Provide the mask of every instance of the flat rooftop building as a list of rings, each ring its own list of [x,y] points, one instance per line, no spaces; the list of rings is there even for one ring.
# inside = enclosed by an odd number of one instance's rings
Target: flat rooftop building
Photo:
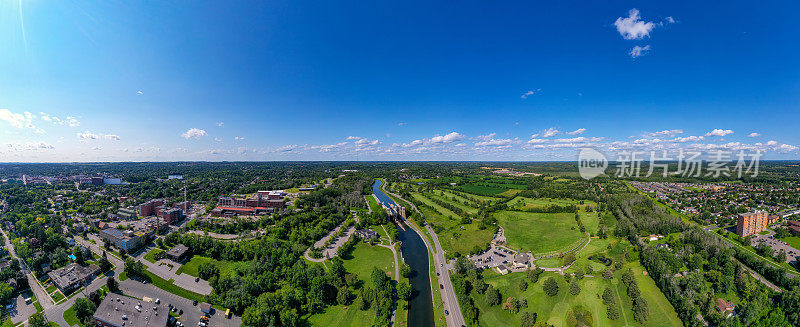
[[[169,308],[162,303],[158,304],[151,302],[147,302],[114,293],[108,293],[96,310],[93,316],[95,322],[95,326],[132,327],[163,327],[167,325],[169,314]]]
[[[66,266],[50,272],[49,271],[48,275],[58,289],[65,293],[78,288],[85,283],[92,280],[99,271],[99,267],[96,265],[91,265],[86,267],[78,265],[77,263],[71,263]]]

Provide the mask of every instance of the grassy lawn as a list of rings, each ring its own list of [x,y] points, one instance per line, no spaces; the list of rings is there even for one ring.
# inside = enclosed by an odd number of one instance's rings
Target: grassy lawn
[[[122,271],[118,277],[119,281],[123,281],[128,279],[127,273],[123,271],[123,273]]]
[[[438,214],[454,219],[461,219],[461,216],[455,213],[450,210],[439,205],[431,200],[427,197],[428,195],[424,195],[420,193],[413,193],[412,196],[417,200],[429,206],[433,207]]]
[[[791,246],[796,249],[800,249],[800,237],[795,236],[791,236],[791,237],[782,238],[781,240],[788,243]]]
[[[71,326],[77,325],[82,326],[84,326],[82,322],[76,317],[76,313],[74,309],[74,305],[68,309],[63,313],[63,317],[67,323]]]
[[[353,306],[334,305],[329,307],[322,313],[307,317],[307,322],[312,326],[371,326],[374,320],[374,310],[371,308],[363,311]]]
[[[439,200],[454,206],[460,209],[469,214],[473,214],[477,212],[477,209],[463,203],[464,199],[463,198],[454,196],[449,194],[445,195],[446,194],[440,191],[437,191],[430,195],[431,197]]]
[[[465,185],[459,186],[460,189],[468,193],[471,193],[479,195],[486,195],[490,196],[497,195],[504,192],[508,191],[508,188],[494,187],[489,186],[477,185],[467,184],[469,185]]]
[[[497,220],[504,229],[508,245],[513,248],[527,251],[532,250],[534,254],[565,250],[571,245],[581,240],[585,235],[581,233],[574,219],[574,214],[568,213],[536,213],[503,211],[496,214]]]
[[[166,280],[146,270],[144,272],[147,278],[153,285],[166,291],[191,300],[198,300],[198,302],[205,302],[205,296],[189,291],[175,285],[173,280]]]
[[[372,246],[365,243],[361,242],[356,245],[351,257],[347,258],[343,258],[344,266],[348,272],[355,273],[358,277],[366,282],[371,281],[370,277],[373,267],[376,267],[387,272],[390,277],[394,279],[394,258],[390,249],[378,246]]]
[[[378,246],[372,246],[365,243],[361,242],[356,245],[351,257],[343,258],[345,268],[347,272],[356,274],[360,280],[361,279],[365,285],[369,285],[371,278],[371,273],[374,267],[385,271],[390,278],[394,279],[394,258],[390,249]],[[328,307],[323,313],[305,317],[310,326],[371,326],[374,320],[374,310],[371,308],[365,311],[362,311],[352,305],[348,306],[337,305]],[[405,317],[401,318],[400,315],[405,315],[405,309],[398,307],[396,312],[398,321],[406,321]],[[378,230],[383,231],[380,227],[376,226]],[[359,292],[353,292],[357,295]]]
[[[579,281],[582,290],[580,294],[573,296],[568,291],[568,285],[563,276],[548,272],[542,274],[539,281],[535,284],[530,284],[525,292],[521,292],[517,286],[520,279],[527,279],[524,273],[514,273],[503,276],[490,271],[486,273],[486,282],[499,289],[504,300],[511,296],[528,301],[528,308],[522,308],[521,312],[527,311],[536,312],[540,320],[544,320],[556,326],[565,326],[568,312],[575,308],[584,308],[590,312],[594,326],[630,326],[634,325],[651,326],[681,326],[682,324],[674,310],[669,303],[650,278],[642,274],[642,269],[639,263],[626,266],[633,269],[643,295],[649,304],[650,310],[649,319],[642,324],[635,322],[630,308],[631,303],[620,280],[621,271],[615,274],[615,278],[608,282],[601,278],[585,278]],[[485,296],[472,292],[476,305],[480,311],[479,317],[481,326],[510,326],[519,324],[519,314],[513,314],[508,311],[503,310],[501,305],[490,307],[486,305]],[[606,307],[598,295],[608,286],[615,290],[623,309],[621,317],[614,321],[608,319],[606,313]],[[560,287],[559,293],[555,297],[550,297],[545,294],[542,287],[544,280],[552,277],[557,281]]]
[[[366,195],[365,198],[369,207],[374,212],[378,212],[382,210],[383,210],[381,205],[377,203],[377,201],[374,196],[370,195]]]
[[[52,284],[46,288],[46,291],[48,294],[51,293],[56,290],[56,286]]]
[[[57,303],[65,298],[63,294],[60,292],[56,292],[52,294],[51,293],[51,298],[52,298],[54,303]]]
[[[220,275],[224,275],[228,273],[229,268],[233,263],[229,262],[216,260],[208,257],[198,255],[194,255],[191,260],[190,260],[177,269],[176,274],[180,274],[183,273],[195,277],[199,276],[198,270],[199,266],[206,263],[210,263],[217,267],[220,271]]]
[[[155,257],[156,254],[165,252],[164,250],[156,248],[154,248],[154,249],[147,253],[143,258],[151,263],[155,263],[156,262]]]

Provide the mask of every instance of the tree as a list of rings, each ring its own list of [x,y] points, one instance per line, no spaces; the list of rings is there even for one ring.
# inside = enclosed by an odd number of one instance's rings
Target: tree
[[[397,284],[397,293],[399,298],[404,300],[407,301],[411,299],[412,293],[412,289],[410,285],[406,282],[402,282],[402,283]]]
[[[111,268],[111,264],[107,257],[107,255],[105,251],[103,251],[103,254],[100,260],[99,261],[99,266],[100,270],[104,272],[109,270]]]
[[[603,278],[607,281],[611,280],[613,277],[613,272],[609,269],[608,269],[603,272]]]
[[[117,281],[113,277],[109,277],[107,280],[107,286],[110,292],[114,292],[115,293],[119,291],[119,285]]]
[[[574,274],[578,279],[582,279],[584,275],[584,274],[583,270],[580,267],[576,267],[575,270]]]
[[[618,307],[614,304],[607,306],[607,316],[610,320],[614,320],[618,319],[620,315]]]
[[[526,312],[521,313],[520,322],[521,327],[533,327],[536,323],[537,318],[537,314],[534,312],[530,312],[526,311]]]
[[[77,318],[81,321],[85,321],[87,318],[92,316],[97,308],[94,303],[85,298],[78,298],[75,302],[74,307]]]
[[[529,280],[533,283],[537,283],[539,278],[539,276],[543,271],[542,269],[537,267],[536,269],[527,271],[527,276]]]
[[[563,256],[562,260],[562,264],[563,266],[567,266],[571,264],[575,261],[575,256],[573,252],[570,252]]]
[[[496,289],[491,285],[489,285],[486,290],[486,304],[489,306],[495,306],[501,303],[501,295],[497,289]]]
[[[573,280],[570,284],[569,290],[572,295],[576,295],[580,294],[581,290],[580,286],[577,280]]]
[[[776,257],[776,260],[779,262],[785,262],[787,258],[786,252],[782,249],[781,249]]]
[[[603,302],[607,306],[615,303],[616,301],[615,293],[614,292],[611,288],[612,287],[606,287],[604,291],[602,296]]]
[[[400,274],[405,278],[409,278],[409,277],[411,274],[411,270],[410,266],[406,263],[403,263],[400,268]]]
[[[527,290],[528,286],[527,281],[526,283],[525,279],[520,279],[519,283],[518,285],[521,292],[525,292]]]
[[[44,315],[40,312],[34,314],[29,318],[28,323],[29,327],[49,327]]]
[[[546,294],[551,297],[557,295],[559,291],[559,287],[556,281],[553,277],[549,277],[544,283],[543,288]]]
[[[351,294],[348,288],[346,286],[344,287],[340,287],[337,293],[337,302],[341,305],[346,305],[350,303]]]
[[[8,283],[4,282],[0,282],[0,299],[1,303],[7,303],[11,298],[13,294],[14,290]]]
[[[644,298],[640,297],[633,298],[633,303],[634,319],[639,322],[643,322],[647,320],[649,315],[649,307],[647,302]]]

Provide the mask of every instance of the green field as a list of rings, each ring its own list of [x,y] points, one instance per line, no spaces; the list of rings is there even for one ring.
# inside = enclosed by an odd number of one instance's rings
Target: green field
[[[156,248],[153,249],[144,256],[144,259],[152,263],[156,263],[155,256],[157,254],[162,252],[166,252],[164,250]]]
[[[68,309],[63,313],[63,317],[66,322],[71,326],[77,325],[82,327],[85,325],[77,318],[75,310],[74,305]]]
[[[438,212],[426,207],[419,208],[426,219],[427,223],[443,228],[437,234],[443,249],[448,255],[452,255],[456,252],[463,254],[469,253],[477,247],[485,250],[494,235],[494,230],[488,228],[481,231],[477,222],[473,222],[469,224],[461,224],[460,216],[434,203],[430,199],[419,193],[413,193],[412,195],[415,199],[440,210]],[[441,213],[445,213],[444,217]]]
[[[800,237],[794,236],[789,236],[791,237],[787,237],[780,239],[785,242],[786,242],[791,246],[796,249],[800,249]]]
[[[544,320],[555,326],[565,326],[568,312],[572,309],[578,307],[583,307],[591,313],[593,326],[631,326],[635,325],[650,326],[681,326],[682,324],[672,307],[650,278],[642,274],[642,268],[637,264],[627,266],[633,269],[644,297],[648,301],[650,309],[649,319],[643,324],[638,324],[633,318],[630,300],[627,295],[625,286],[620,281],[621,271],[615,274],[615,278],[608,282],[601,278],[594,278],[586,277],[579,281],[582,291],[575,297],[568,292],[568,285],[563,276],[548,272],[543,273],[536,284],[529,283],[528,289],[524,292],[520,292],[517,286],[520,279],[527,279],[524,273],[514,273],[503,276],[487,271],[485,281],[500,290],[503,301],[511,296],[528,301],[528,308],[522,308],[520,312],[527,311],[536,312],[540,320]],[[519,324],[519,314],[514,314],[502,309],[501,305],[490,307],[486,305],[485,296],[473,292],[475,303],[480,311],[479,319],[481,326],[514,326]],[[620,318],[614,321],[608,319],[606,313],[606,307],[599,296],[607,286],[611,286],[616,292],[618,297],[617,302],[622,304],[622,314]],[[542,288],[544,280],[551,277],[557,279],[560,289],[559,294],[551,298],[545,294]]]
[[[507,243],[511,248],[532,251],[536,254],[567,250],[570,245],[577,244],[585,235],[581,233],[574,219],[574,213],[536,213],[509,211],[503,211],[495,214],[499,224],[503,227]]]
[[[234,263],[225,261],[221,261],[211,258],[203,256],[198,255],[194,255],[190,260],[177,269],[176,274],[180,274],[183,273],[195,277],[199,276],[198,270],[200,265],[207,263],[211,263],[219,269],[221,275],[227,274],[229,270]]]
[[[348,272],[357,274],[360,279],[368,282],[374,266],[387,272],[390,277],[394,279],[394,258],[390,249],[378,246],[372,246],[365,243],[361,242],[356,245],[351,257],[347,258],[343,258],[344,266]]]
[[[384,270],[390,278],[394,279],[394,258],[391,250],[378,246],[372,246],[363,242],[357,244],[353,252],[351,257],[343,258],[345,270],[349,273],[354,273],[363,281],[365,285],[370,282],[371,274],[374,267]],[[371,326],[374,320],[374,311],[370,309],[362,311],[353,306],[334,305],[327,308],[321,313],[306,317],[308,324],[314,326]],[[403,310],[398,307],[398,313],[402,314]],[[382,229],[378,228],[382,234]],[[357,295],[359,292],[353,292]]]
[[[365,198],[369,207],[374,212],[378,212],[381,210],[383,210],[380,204],[377,203],[377,201],[374,196],[370,195],[366,195]]]
[[[472,207],[464,203],[466,200],[468,204],[470,202],[465,199],[459,196],[455,196],[451,193],[446,194],[440,191],[436,191],[430,195],[431,197],[439,200],[454,206],[460,209],[469,214],[473,214],[477,212],[477,208]]]
[[[479,185],[473,185],[465,185],[459,186],[459,189],[469,193],[473,193],[479,195],[488,195],[490,196],[499,194],[507,191],[508,188],[495,187]]]

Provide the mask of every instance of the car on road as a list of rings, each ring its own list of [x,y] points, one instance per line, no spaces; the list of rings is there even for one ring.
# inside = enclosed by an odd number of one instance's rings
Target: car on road
[[[196,306],[198,302],[199,301],[195,300],[193,302],[193,306]]]
[[[448,310],[446,310],[444,311],[446,315],[450,315],[449,314]]]
[[[442,283],[441,285],[440,283],[440,289],[443,289],[444,288]]]

